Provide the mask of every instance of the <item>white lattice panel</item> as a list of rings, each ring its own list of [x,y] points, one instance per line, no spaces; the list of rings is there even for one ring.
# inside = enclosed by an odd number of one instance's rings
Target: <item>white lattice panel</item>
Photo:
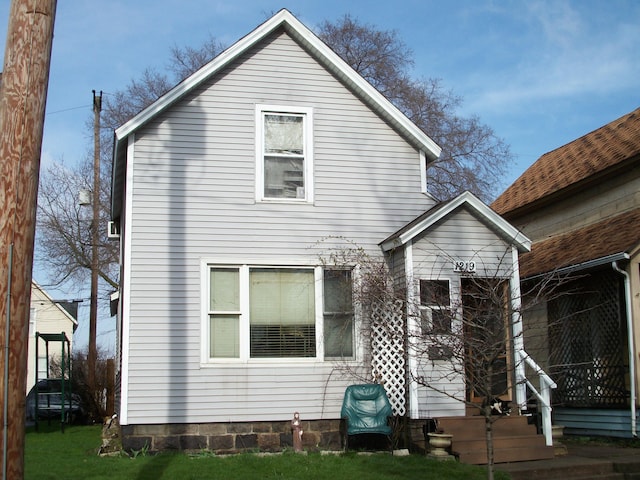
[[[384,386],[388,396],[395,415],[405,415],[406,411],[405,400],[405,363],[404,340],[404,328],[402,302],[396,302],[377,305],[373,307],[371,322],[372,372],[374,378]]]

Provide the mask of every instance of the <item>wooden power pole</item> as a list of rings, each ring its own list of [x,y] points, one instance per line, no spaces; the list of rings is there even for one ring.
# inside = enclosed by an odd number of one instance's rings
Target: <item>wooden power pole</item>
[[[24,475],[25,404],[29,317],[38,183],[45,108],[50,66],[56,0],[12,0],[11,4],[0,95],[0,343],[2,350],[0,357],[0,399],[3,415],[3,434],[1,439],[2,479],[22,479]]]
[[[92,211],[91,234],[92,257],[91,270],[91,284],[89,334],[87,365],[88,386],[95,400],[97,400],[96,391],[97,338],[98,294],[99,266],[100,210],[100,116],[102,105],[102,92],[97,96],[94,89],[93,95],[94,129],[94,150]]]

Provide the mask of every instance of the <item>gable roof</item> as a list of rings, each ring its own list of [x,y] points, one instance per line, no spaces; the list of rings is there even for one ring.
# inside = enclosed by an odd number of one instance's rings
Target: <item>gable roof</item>
[[[493,202],[491,206],[497,212],[510,218],[514,215],[572,193],[593,181],[599,181],[606,175],[617,172],[631,163],[637,162],[640,154],[640,107],[626,115],[555,150],[544,154]]]
[[[489,228],[506,241],[516,246],[520,252],[528,252],[531,248],[531,242],[524,234],[514,227],[469,191],[466,191],[453,199],[439,204],[434,207],[412,221],[380,243],[381,248],[386,251],[402,246],[432,226],[441,221],[458,209],[465,208]]]
[[[125,159],[127,137],[221,70],[254,46],[279,29],[283,29],[310,52],[316,59],[348,86],[371,108],[397,130],[413,145],[426,154],[427,158],[432,160],[439,157],[441,148],[396,107],[323,42],[318,37],[287,10],[282,8],[278,13],[227,49],[124,124],[115,130],[113,179],[114,183],[123,175],[122,167]]]
[[[633,210],[572,231],[534,244],[530,252],[520,256],[520,272],[522,278],[530,277],[538,274],[560,270],[569,267],[573,270],[581,270],[587,267],[608,264],[615,260],[625,259],[638,245],[638,233],[635,226],[640,224],[640,208]]]
[[[58,302],[54,301],[46,291],[34,280],[32,280],[32,297],[35,289],[44,299],[46,301],[51,303],[55,309],[56,309],[72,323],[74,332],[77,327],[78,323],[77,319]]]

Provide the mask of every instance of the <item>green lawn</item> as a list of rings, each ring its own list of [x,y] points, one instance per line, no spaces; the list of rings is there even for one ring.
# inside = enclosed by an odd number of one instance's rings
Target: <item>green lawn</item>
[[[179,453],[152,455],[139,454],[134,458],[125,457],[99,457],[96,452],[100,444],[100,426],[76,426],[67,428],[64,434],[57,429],[41,428],[41,433],[27,430],[25,458],[25,480],[62,479],[66,480],[79,479],[137,480],[176,479],[182,480],[201,479],[249,480],[254,479],[308,479],[313,480],[364,479],[368,480],[387,479],[449,479],[480,480],[486,478],[485,469],[451,462],[438,462],[419,455],[404,457],[393,457],[387,454],[379,454],[368,456],[354,454],[323,456],[316,454],[302,455],[291,453],[264,457],[248,454],[221,458],[206,452],[191,456]],[[501,473],[497,473],[496,479],[507,479]]]

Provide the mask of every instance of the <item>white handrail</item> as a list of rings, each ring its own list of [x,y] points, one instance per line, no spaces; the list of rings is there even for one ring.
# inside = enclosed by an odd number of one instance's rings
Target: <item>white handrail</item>
[[[540,393],[526,377],[517,380],[524,381],[534,394],[541,404],[542,424],[542,428],[545,439],[546,445],[553,446],[551,414],[552,409],[551,404],[551,394],[550,390],[557,388],[557,385],[531,357],[523,350],[518,350],[517,352],[522,360],[537,374],[540,380]]]

